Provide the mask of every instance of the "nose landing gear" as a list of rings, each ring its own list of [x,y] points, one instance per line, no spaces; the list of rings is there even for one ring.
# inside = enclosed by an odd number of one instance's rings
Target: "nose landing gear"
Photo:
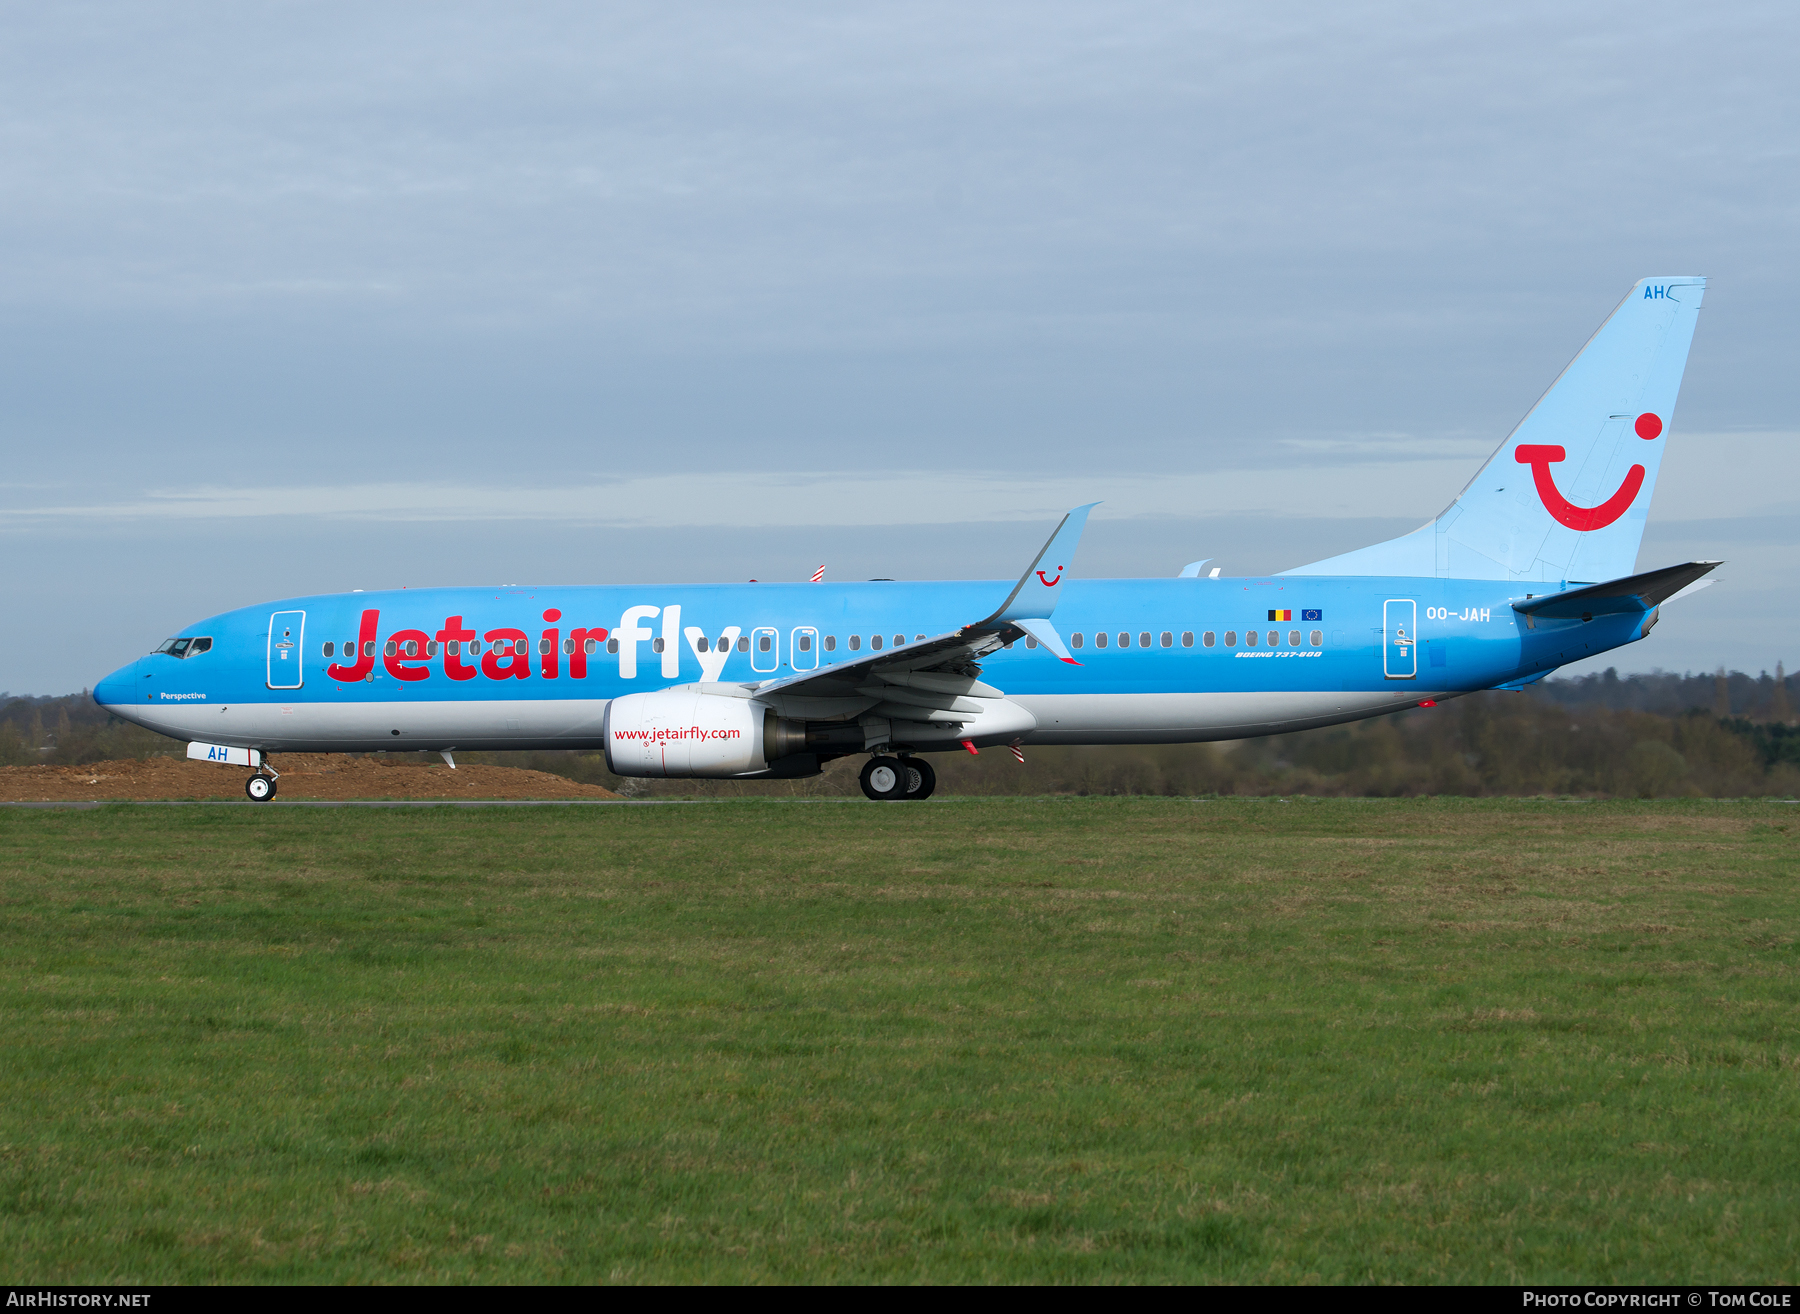
[[[865,796],[874,801],[920,801],[931,796],[936,784],[935,772],[927,762],[917,757],[900,758],[876,756],[865,765],[860,775],[860,783]]]
[[[252,801],[261,802],[271,801],[276,795],[278,774],[264,756],[261,770],[246,781],[245,792]]]

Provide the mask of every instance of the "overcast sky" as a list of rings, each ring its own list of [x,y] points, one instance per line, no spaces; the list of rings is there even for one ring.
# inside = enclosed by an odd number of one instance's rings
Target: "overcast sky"
[[[1800,660],[1796,338],[1800,12],[1791,5],[1033,4],[336,6],[334,4],[9,5],[0,57],[0,598],[14,639],[0,654],[0,690],[52,694],[85,686],[200,616],[272,597],[409,584],[803,578],[824,561],[832,579],[1014,577],[1068,504],[1105,497],[1076,565],[1086,575],[1164,575],[1201,556],[1236,574],[1287,568],[1409,529],[1441,510],[1638,277],[1704,273],[1710,285],[1639,566],[1725,557],[1718,586],[1670,608],[1652,639],[1610,658],[1624,669],[1762,668]]]

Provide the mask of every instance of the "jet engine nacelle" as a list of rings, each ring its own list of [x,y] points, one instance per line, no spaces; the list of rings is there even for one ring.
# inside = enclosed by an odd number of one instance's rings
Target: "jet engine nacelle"
[[[606,761],[613,774],[640,777],[702,777],[723,778],[763,772],[773,763],[805,748],[805,726],[778,717],[765,705],[745,698],[677,688],[618,697],[608,704],[603,731]]]

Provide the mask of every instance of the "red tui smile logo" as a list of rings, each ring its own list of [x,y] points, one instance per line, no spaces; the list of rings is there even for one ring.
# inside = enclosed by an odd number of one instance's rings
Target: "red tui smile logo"
[[[1602,504],[1583,508],[1566,499],[1557,487],[1550,466],[1567,458],[1563,446],[1522,444],[1515,451],[1516,462],[1530,466],[1537,491],[1544,506],[1559,523],[1580,533],[1607,527],[1619,519],[1634,501],[1646,478],[1645,466],[1632,464],[1618,490]],[[1637,418],[1634,430],[1645,441],[1654,440],[1663,431],[1660,417],[1646,412]]]
[[[1045,587],[1053,587],[1060,582],[1061,575],[1064,568],[1060,565],[1056,571],[1056,578],[1048,578],[1043,570],[1036,571],[1037,576]]]

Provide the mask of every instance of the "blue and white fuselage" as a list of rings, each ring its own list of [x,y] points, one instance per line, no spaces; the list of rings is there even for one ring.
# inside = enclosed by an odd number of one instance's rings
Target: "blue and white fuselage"
[[[601,748],[605,705],[623,695],[701,683],[755,686],[878,656],[954,629],[992,610],[1011,582],[980,582],[429,589],[295,598],[221,614],[183,633],[212,641],[193,657],[154,652],[102,681],[95,696],[121,716],[173,736],[278,751],[417,749]],[[1032,714],[1033,727],[1001,738],[1032,744],[1166,743],[1239,738],[1345,721],[1524,679],[1641,637],[1642,611],[1529,631],[1513,608],[1527,590],[1480,580],[1271,577],[1254,579],[1066,580],[1054,620],[1078,666],[1018,639],[980,658],[981,679]],[[371,656],[350,658],[368,616],[374,618]]]
[[[1018,581],[429,589],[292,598],[213,616],[100,682],[94,696],[121,717],[192,742],[191,755],[265,768],[264,754],[306,750],[601,748],[621,774],[746,777],[812,774],[833,757],[870,752],[895,765],[913,754],[993,745],[1167,743],[1243,738],[1354,720],[1469,692],[1531,682],[1559,666],[1644,638],[1666,599],[1697,582],[1716,562],[1632,574],[1704,285],[1698,278],[1641,281],[1459,496],[1415,533],[1270,577],[1080,580],[1070,570],[1088,508],[1071,512]]]

